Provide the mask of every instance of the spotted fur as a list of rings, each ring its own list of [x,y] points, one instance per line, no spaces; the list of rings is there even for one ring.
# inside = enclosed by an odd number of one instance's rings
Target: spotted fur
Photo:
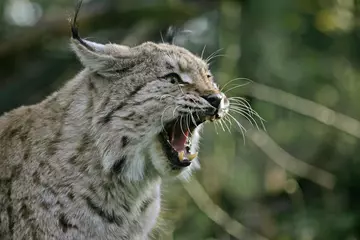
[[[184,113],[200,111],[210,105],[202,96],[220,92],[212,78],[206,62],[183,48],[172,45],[147,42],[135,47],[130,47],[113,44],[103,45],[73,38],[70,45],[84,66],[83,70],[58,91],[36,105],[21,107],[6,114],[0,118],[0,239],[11,240],[98,239],[108,240],[117,239],[147,239],[156,222],[160,207],[160,186],[163,179],[176,176],[187,178],[192,170],[199,166],[197,159],[188,167],[181,169],[172,168],[161,147],[158,136],[163,129],[164,123],[174,120]],[[196,151],[201,125],[193,133],[192,151]],[[187,84],[173,82],[168,76],[175,71]]]

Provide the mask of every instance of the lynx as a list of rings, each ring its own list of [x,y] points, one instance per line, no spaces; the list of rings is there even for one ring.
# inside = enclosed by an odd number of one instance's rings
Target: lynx
[[[148,42],[132,47],[114,44],[101,44],[84,40],[79,36],[75,21],[80,5],[73,20],[71,46],[84,68],[81,72],[57,91],[36,105],[21,107],[5,114],[0,120],[0,239],[5,240],[49,240],[62,239],[91,240],[148,239],[157,219],[160,209],[160,190],[162,181],[172,178],[188,178],[192,170],[199,168],[198,151],[199,132],[205,122],[225,118],[229,108],[229,101],[216,85],[206,62],[182,47],[169,44]]]

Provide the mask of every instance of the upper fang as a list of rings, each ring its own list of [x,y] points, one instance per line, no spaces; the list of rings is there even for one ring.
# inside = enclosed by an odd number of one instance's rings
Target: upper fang
[[[189,161],[191,161],[195,158],[197,157],[198,153],[198,152],[193,153],[195,154],[191,154],[187,155]]]
[[[182,161],[184,160],[184,151],[182,151],[178,153],[179,160]]]

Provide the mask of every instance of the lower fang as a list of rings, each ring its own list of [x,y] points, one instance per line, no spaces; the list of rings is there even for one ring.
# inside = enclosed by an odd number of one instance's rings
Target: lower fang
[[[189,161],[191,161],[195,158],[197,157],[198,153],[198,152],[193,153],[195,154],[190,154],[187,156]]]
[[[178,157],[180,161],[183,161],[184,159],[184,151],[182,151],[178,153]]]

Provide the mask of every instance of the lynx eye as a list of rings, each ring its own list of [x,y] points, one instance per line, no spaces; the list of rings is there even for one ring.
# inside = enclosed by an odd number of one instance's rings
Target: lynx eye
[[[164,78],[168,79],[173,84],[178,83],[182,84],[186,84],[186,82],[185,82],[181,79],[180,75],[179,75],[176,73],[171,73],[167,74]]]

